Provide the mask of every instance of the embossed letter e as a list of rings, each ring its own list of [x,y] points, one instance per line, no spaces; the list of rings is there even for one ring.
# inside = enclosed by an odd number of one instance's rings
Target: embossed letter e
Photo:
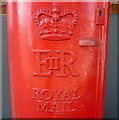
[[[36,76],[43,77],[50,77],[52,75],[53,71],[53,70],[57,70],[60,72],[56,75],[59,77],[66,77],[68,76],[65,71],[67,71],[64,69],[68,68],[66,69],[69,70],[70,74],[74,77],[79,75],[77,74],[76,74],[72,68],[72,65],[75,61],[75,54],[71,51],[62,50],[58,50],[56,51],[57,55],[58,56],[54,57],[53,58],[51,50],[33,50],[33,53],[35,53],[35,71],[34,75]],[[67,55],[71,57],[70,58],[69,60],[66,60],[66,57]],[[45,58],[43,59],[42,55],[45,54]]]

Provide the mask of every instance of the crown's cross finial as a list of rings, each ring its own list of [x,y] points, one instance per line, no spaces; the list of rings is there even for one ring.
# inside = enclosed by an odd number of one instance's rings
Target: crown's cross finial
[[[53,7],[59,7],[59,2],[54,2],[53,5]]]
[[[59,3],[58,2],[54,2],[53,5],[53,7],[52,12],[56,12],[59,13],[60,11],[59,7]]]
[[[58,22],[60,19],[59,13],[60,15],[59,3],[58,2],[54,2],[53,5],[52,14],[52,18],[54,22]]]
[[[60,11],[59,7],[59,3],[58,2],[54,2],[53,5],[53,7],[52,12],[56,12],[59,13]]]

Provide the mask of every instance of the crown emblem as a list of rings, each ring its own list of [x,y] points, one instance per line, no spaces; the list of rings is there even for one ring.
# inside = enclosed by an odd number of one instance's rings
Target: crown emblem
[[[75,11],[71,10],[65,10],[61,12],[60,13],[59,4],[58,2],[54,2],[53,5],[53,9],[50,11],[43,9],[40,10],[36,12],[35,17],[35,22],[38,27],[39,31],[40,34],[42,39],[45,40],[52,40],[56,41],[61,40],[67,40],[71,39],[71,37],[73,34],[73,30],[74,26],[78,23],[78,15]]]

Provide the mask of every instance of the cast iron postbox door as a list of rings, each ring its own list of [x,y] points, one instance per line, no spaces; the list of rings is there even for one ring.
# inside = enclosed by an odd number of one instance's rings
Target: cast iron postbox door
[[[108,15],[108,2],[40,2],[9,2],[7,7],[8,19],[9,55],[10,77],[11,89],[12,114],[13,118],[97,118],[102,117],[103,111],[104,90],[105,76],[106,51],[107,47],[107,37]]]

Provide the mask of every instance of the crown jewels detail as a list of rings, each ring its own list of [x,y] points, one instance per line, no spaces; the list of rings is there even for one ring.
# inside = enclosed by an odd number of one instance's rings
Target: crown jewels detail
[[[51,12],[47,10],[43,9],[40,10],[36,12],[35,17],[35,22],[38,27],[38,28],[40,32],[41,38],[44,40],[55,40],[53,41],[62,40],[67,40],[71,39],[71,35],[73,34],[73,30],[74,26],[78,23],[78,15],[75,11],[71,10],[65,10],[61,12],[60,11],[59,7],[59,3],[55,2],[53,4],[53,8]]]

